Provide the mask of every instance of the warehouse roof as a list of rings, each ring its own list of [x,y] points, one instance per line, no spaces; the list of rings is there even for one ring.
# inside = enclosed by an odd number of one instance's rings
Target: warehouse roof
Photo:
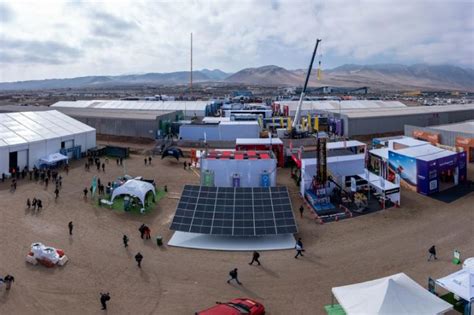
[[[432,126],[429,128],[434,129],[443,130],[457,132],[474,134],[474,120],[469,120],[471,121],[467,121],[459,123],[448,124],[444,125]]]
[[[342,116],[345,116],[349,118],[365,118],[391,116],[400,116],[413,115],[442,113],[446,112],[467,111],[471,110],[474,111],[474,104],[465,104],[461,105],[456,105],[434,106],[417,106],[401,108],[386,108],[360,110],[344,110],[341,112]]]
[[[456,152],[451,151],[447,150],[434,146],[430,144],[412,147],[411,147],[394,151],[390,150],[393,152],[425,161],[429,161],[457,154]]]
[[[54,107],[54,109],[67,115],[75,117],[88,117],[118,119],[154,120],[156,120],[156,117],[176,112],[177,111],[151,110],[138,110],[134,111],[123,109],[98,109],[77,107]],[[41,111],[45,111],[52,110],[53,108],[46,106],[29,106],[9,105],[4,106],[0,106],[0,112],[10,112]]]
[[[354,109],[368,109],[372,108],[376,109],[381,108],[402,108],[406,107],[406,105],[398,101],[367,100],[346,100],[342,101],[304,101],[302,106],[302,110],[325,110],[334,111]],[[289,106],[290,110],[295,110],[298,105],[299,101],[280,101],[278,102],[281,106],[285,105]]]
[[[55,110],[49,111],[26,112],[8,113],[0,114],[0,146],[6,146],[33,142],[50,139],[52,139],[85,132],[94,131],[95,129]]]
[[[89,117],[109,119],[120,119],[143,120],[156,120],[157,117],[177,112],[175,111],[147,111],[143,110],[137,111],[123,110],[105,110],[101,109],[79,108],[57,108],[57,110],[62,112],[70,116],[75,117]]]
[[[172,111],[176,110],[189,111],[204,111],[209,102],[205,101],[137,101],[115,100],[81,100],[77,101],[60,101],[52,105],[52,107],[83,108],[112,109],[135,110],[159,110]]]

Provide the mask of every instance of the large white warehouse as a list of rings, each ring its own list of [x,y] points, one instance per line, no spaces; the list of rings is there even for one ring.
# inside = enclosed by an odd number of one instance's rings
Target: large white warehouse
[[[96,147],[96,130],[91,127],[55,110],[50,111],[22,112],[0,114],[0,173],[9,174],[12,168],[17,168],[22,169],[26,166],[30,170],[41,159],[51,154],[60,152],[63,148],[71,157],[79,153],[83,153],[92,148]]]
[[[90,109],[111,110],[134,111],[182,111],[185,117],[191,117],[195,116],[202,117],[206,116],[206,106],[210,103],[206,101],[139,101],[117,100],[80,100],[76,101],[60,101],[52,105],[53,108],[60,110],[63,108]]]

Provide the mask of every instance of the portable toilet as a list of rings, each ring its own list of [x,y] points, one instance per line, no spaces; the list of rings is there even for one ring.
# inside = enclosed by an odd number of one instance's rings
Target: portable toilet
[[[232,176],[232,187],[240,187],[240,174],[236,173],[235,172]]]
[[[270,187],[271,185],[270,178],[270,174],[266,171],[264,171],[261,175],[261,186],[264,187]]]
[[[214,172],[209,170],[206,170],[203,172],[202,183],[203,186],[212,187],[214,186]]]

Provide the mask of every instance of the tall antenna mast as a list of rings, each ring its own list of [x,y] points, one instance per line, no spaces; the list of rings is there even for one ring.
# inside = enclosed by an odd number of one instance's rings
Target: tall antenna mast
[[[192,99],[193,93],[192,89],[193,79],[193,35],[191,32],[190,37],[190,73],[190,91],[191,101]]]

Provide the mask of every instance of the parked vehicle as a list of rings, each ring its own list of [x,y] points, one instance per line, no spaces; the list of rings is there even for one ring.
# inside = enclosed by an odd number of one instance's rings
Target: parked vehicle
[[[220,302],[216,302],[217,305],[205,310],[195,313],[195,315],[239,315],[243,314],[248,315],[265,315],[265,310],[264,306],[260,303],[254,300],[245,298],[237,298],[225,303]]]

